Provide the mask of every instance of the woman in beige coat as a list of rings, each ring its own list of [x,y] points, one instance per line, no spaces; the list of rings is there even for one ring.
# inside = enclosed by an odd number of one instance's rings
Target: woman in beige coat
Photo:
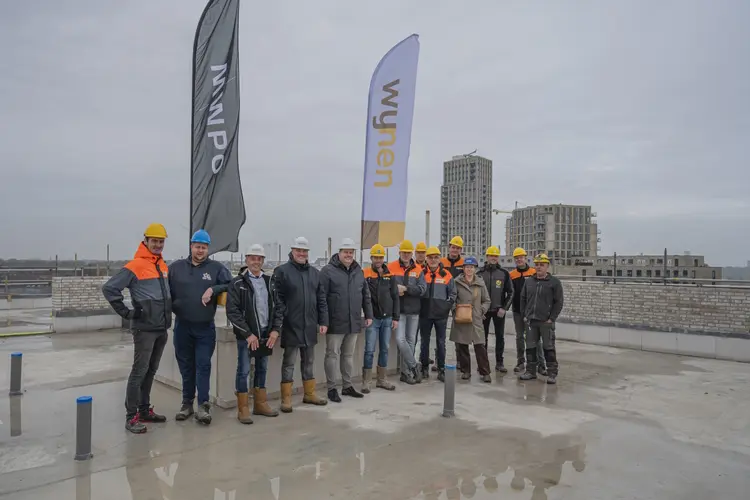
[[[455,343],[457,348],[458,364],[461,368],[462,374],[462,379],[467,380],[471,379],[471,360],[469,352],[469,344],[473,343],[479,371],[483,382],[491,383],[490,368],[484,335],[483,319],[491,304],[491,300],[483,279],[477,277],[476,272],[478,265],[476,258],[468,257],[464,263],[463,273],[455,279],[457,294],[456,305],[471,304],[472,323],[457,323],[455,317],[456,313],[454,309],[454,318],[449,339]]]

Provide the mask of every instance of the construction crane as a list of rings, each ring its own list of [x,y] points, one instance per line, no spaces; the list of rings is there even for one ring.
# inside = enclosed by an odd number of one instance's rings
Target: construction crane
[[[514,212],[512,211],[506,210],[492,209],[492,212],[495,214],[499,214],[503,213],[507,214],[511,214]]]

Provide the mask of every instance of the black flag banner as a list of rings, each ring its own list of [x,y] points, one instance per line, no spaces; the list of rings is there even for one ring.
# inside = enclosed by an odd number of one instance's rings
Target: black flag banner
[[[191,173],[191,234],[198,229],[205,229],[211,236],[210,254],[224,251],[237,252],[239,245],[238,238],[240,230],[246,219],[238,162],[238,135],[240,106],[238,43],[239,0],[209,0],[201,17],[195,34],[193,56],[192,152]]]

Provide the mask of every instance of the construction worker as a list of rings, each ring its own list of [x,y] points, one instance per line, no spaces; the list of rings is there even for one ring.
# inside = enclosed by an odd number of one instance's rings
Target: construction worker
[[[426,251],[427,265],[424,271],[424,277],[426,285],[426,290],[423,296],[420,314],[420,329],[422,336],[420,357],[422,368],[422,378],[428,378],[429,374],[428,368],[429,364],[429,349],[431,333],[434,326],[436,339],[436,365],[439,381],[444,382],[445,376],[445,347],[448,318],[455,302],[457,293],[453,277],[444,267],[440,260],[440,252],[437,247],[433,246]]]
[[[384,261],[386,256],[385,248],[379,244],[374,244],[370,250],[371,266],[363,271],[370,293],[373,312],[373,323],[366,329],[363,365],[363,378],[362,393],[369,394],[371,390],[372,368],[374,359],[376,342],[378,345],[377,379],[376,387],[391,391],[395,390],[395,386],[387,381],[386,375],[391,331],[397,329],[400,316],[400,302],[397,284]]]
[[[238,358],[235,385],[238,411],[237,418],[241,424],[253,424],[250,413],[248,380],[252,357],[254,361],[253,394],[253,414],[276,418],[280,414],[267,403],[266,379],[268,360],[279,337],[278,331],[270,332],[270,327],[274,312],[274,297],[270,277],[263,273],[262,269],[265,259],[265,251],[261,244],[253,244],[245,256],[245,264],[230,284],[226,307],[227,317],[232,324],[237,342]]]
[[[365,327],[371,327],[373,314],[369,288],[360,265],[354,258],[357,247],[352,238],[344,238],[337,253],[332,256],[329,263],[320,271],[320,283],[326,297],[329,317],[326,339],[326,352],[324,366],[327,380],[328,400],[338,403],[342,402],[336,386],[336,381],[339,371],[342,381],[341,395],[357,398],[364,398],[363,394],[355,389],[352,381],[354,357],[357,338],[363,327],[363,314]]]
[[[558,373],[558,364],[556,356],[555,337],[555,323],[563,308],[564,302],[563,288],[559,279],[548,273],[550,261],[546,254],[541,254],[534,259],[536,274],[528,278],[525,282],[521,297],[521,310],[528,325],[527,348],[527,360],[526,371],[519,377],[522,381],[536,379],[537,346],[541,341],[548,370],[547,384],[555,384]]]
[[[526,279],[534,275],[537,271],[528,265],[527,260],[527,253],[522,247],[516,247],[513,252],[516,268],[510,272],[510,276],[513,286],[513,317],[516,335],[517,363],[513,373],[523,373],[525,370],[526,339],[528,331],[521,307],[521,294]],[[546,364],[541,344],[538,345],[537,356],[538,361],[537,366],[539,374],[546,376],[547,374]]]
[[[412,259],[414,248],[412,241],[404,240],[399,247],[399,258],[388,265],[388,269],[396,281],[400,299],[400,318],[396,332],[397,343],[401,360],[401,381],[411,385],[421,382],[421,370],[414,356],[421,303],[421,298],[426,289],[426,285],[423,273],[423,268]]]
[[[455,235],[457,236],[452,237],[449,243],[448,254],[447,256],[442,258],[441,262],[445,268],[450,272],[453,278],[457,278],[463,271],[464,260],[461,254],[462,254],[464,243],[461,236]],[[457,345],[456,348],[456,369],[460,371],[461,369],[458,354]]]
[[[416,263],[425,269],[427,264],[426,261],[426,255],[427,247],[424,242],[418,242],[415,247],[414,258]],[[420,329],[418,325],[415,344],[416,346],[419,342],[419,337]],[[431,366],[434,362],[433,359],[428,359],[429,363]]]
[[[325,293],[320,283],[319,271],[309,264],[309,241],[303,237],[297,237],[292,245],[288,262],[275,268],[271,283],[274,294],[274,312],[270,336],[281,334],[281,347],[284,351],[282,363],[281,399],[280,410],[285,413],[293,412],[291,400],[294,371],[298,350],[301,357],[301,367],[304,391],[303,403],[320,406],[326,405],[327,401],[316,394],[316,382],[314,376],[314,349],[317,342],[318,333],[325,335],[328,328],[328,311]]]
[[[139,245],[133,260],[129,262],[103,285],[102,290],[104,296],[118,315],[131,321],[134,347],[134,360],[127,384],[125,404],[126,412],[126,430],[138,434],[148,431],[143,422],[166,422],[166,416],[155,413],[150,404],[150,395],[154,377],[158,369],[160,360],[168,338],[168,331],[172,322],[172,306],[168,280],[168,267],[162,258],[162,254],[167,234],[165,227],[158,223],[151,223],[144,232],[144,239]],[[130,291],[132,309],[124,305],[122,292],[127,287]]]
[[[187,258],[174,261],[169,267],[169,286],[172,297],[175,320],[173,339],[175,355],[182,379],[182,406],[174,419],[184,421],[194,414],[193,403],[197,388],[198,406],[194,418],[200,423],[208,425],[212,420],[209,396],[211,369],[211,360],[216,346],[216,334],[214,318],[216,312],[218,295],[227,291],[232,276],[229,270],[219,262],[208,258],[211,240],[207,231],[200,229],[193,234],[190,245],[190,254]]]
[[[493,323],[496,340],[495,353],[495,371],[502,373],[507,373],[504,363],[504,354],[505,342],[504,337],[506,312],[511,309],[514,292],[509,273],[499,265],[500,249],[496,246],[489,246],[486,251],[486,263],[477,274],[483,279],[491,299],[491,304],[483,322],[485,338],[485,344],[488,350],[490,323]]]

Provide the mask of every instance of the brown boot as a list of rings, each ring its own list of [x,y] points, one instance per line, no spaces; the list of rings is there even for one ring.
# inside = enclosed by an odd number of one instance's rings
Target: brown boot
[[[265,388],[254,388],[254,397],[253,414],[265,416],[270,417],[275,417],[279,415],[278,411],[272,409],[267,402],[267,393]]]
[[[236,393],[238,411],[237,416],[238,421],[243,424],[252,424],[253,421],[250,415],[248,396],[248,393]]]
[[[370,369],[363,369],[363,377],[361,393],[368,394],[371,392],[371,388],[372,370]]]
[[[308,404],[320,406],[326,405],[328,401],[318,396],[315,391],[316,383],[315,379],[303,381],[304,388],[304,392],[303,403]]]
[[[292,389],[293,382],[281,382],[281,401],[280,408],[281,412],[287,413],[291,413],[293,411],[291,399]]]
[[[395,390],[395,386],[387,381],[387,375],[386,377],[387,368],[382,367],[378,366],[377,369],[377,378],[376,387],[390,391]]]

